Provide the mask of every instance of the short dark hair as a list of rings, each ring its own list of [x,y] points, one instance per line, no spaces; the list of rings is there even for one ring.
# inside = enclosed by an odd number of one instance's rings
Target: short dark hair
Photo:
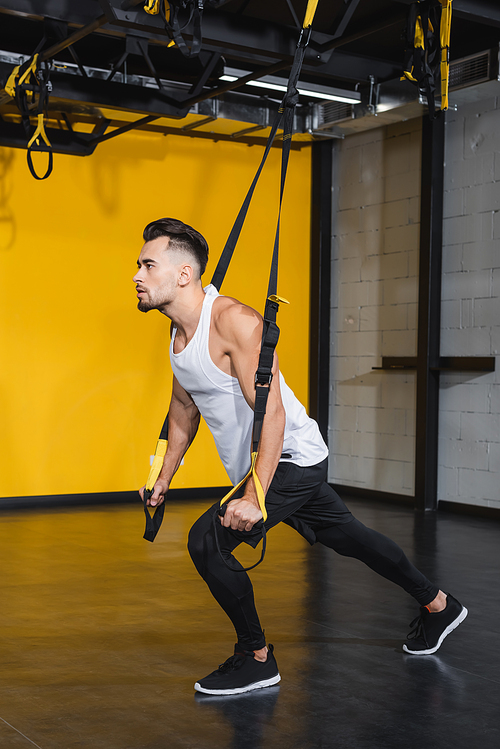
[[[144,241],[148,242],[164,236],[169,238],[169,248],[187,252],[195,258],[199,267],[199,276],[202,276],[206,268],[209,250],[208,245],[204,237],[198,232],[190,226],[176,219],[168,218],[162,218],[149,223],[145,228],[143,234]]]

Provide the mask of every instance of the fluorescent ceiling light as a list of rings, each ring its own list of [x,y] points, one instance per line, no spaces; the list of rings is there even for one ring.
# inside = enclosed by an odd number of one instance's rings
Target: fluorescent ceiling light
[[[307,88],[302,88],[302,86],[297,89],[299,94],[312,98],[355,104],[360,102],[361,98],[360,93],[313,84],[306,83]],[[257,87],[269,90],[274,90],[282,92],[286,92],[287,86],[280,82],[284,80],[273,76],[263,76],[262,78],[255,80],[248,81],[245,85]],[[221,81],[233,82],[246,75],[249,75],[247,71],[228,69],[227,73],[220,77]]]

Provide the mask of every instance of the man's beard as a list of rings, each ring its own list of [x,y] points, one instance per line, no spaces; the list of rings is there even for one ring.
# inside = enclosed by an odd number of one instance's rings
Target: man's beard
[[[152,292],[148,292],[145,298],[140,298],[136,307],[142,312],[147,312],[151,310],[161,310],[172,301],[172,292],[167,286]]]
[[[149,311],[157,308],[156,305],[151,304],[149,301],[143,300],[139,300],[138,304],[137,305],[138,310],[145,313]]]

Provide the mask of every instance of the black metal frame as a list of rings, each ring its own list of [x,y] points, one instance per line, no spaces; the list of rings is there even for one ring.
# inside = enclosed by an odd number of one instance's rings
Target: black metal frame
[[[444,115],[432,120],[425,116],[422,123],[422,151],[419,280],[417,359],[416,436],[415,463],[415,497],[418,508],[422,510],[437,510],[439,387],[440,326],[441,316],[441,276],[444,175],[444,146],[445,140]]]
[[[45,0],[0,0],[0,14],[22,17],[28,22],[39,21],[55,42],[39,54],[42,61],[51,59],[67,48],[80,69],[81,76],[66,75],[53,70],[51,100],[138,112],[136,123],[111,132],[59,137],[51,131],[55,151],[83,155],[91,153],[99,143],[136,127],[142,127],[161,117],[184,118],[195,104],[237,89],[258,78],[285,70],[290,66],[296,45],[297,30],[294,26],[210,7],[206,8],[203,15],[203,49],[198,59],[202,65],[190,90],[169,87],[156,70],[148,51],[162,49],[171,41],[161,18],[144,12],[142,0],[99,0],[100,15],[96,16],[95,0],[83,0],[69,11],[67,0],[51,0],[49,9]],[[364,37],[403,22],[410,0],[394,0],[394,10],[381,21],[360,27],[349,36],[344,32],[361,4],[361,0],[343,0],[328,32],[313,30],[302,73],[317,82],[330,83],[334,79],[345,81],[349,89],[371,77],[379,82],[400,78],[400,63],[366,55],[361,47],[356,54],[342,48]],[[124,49],[112,66],[108,81],[88,74],[73,45],[91,34],[100,39],[125,39]],[[126,83],[114,84],[111,80],[129,53],[140,53],[158,86],[157,90]],[[479,22],[500,23],[500,15],[496,0],[459,0],[453,14]],[[214,69],[223,54],[253,70],[238,80],[214,86]],[[20,145],[18,136],[0,120],[3,145]],[[11,69],[0,63],[0,79],[5,81]],[[10,96],[0,90],[0,104],[9,102]]]
[[[332,197],[331,193],[333,170],[333,156],[334,142],[330,141],[315,142],[312,146],[311,236],[310,284],[309,401],[309,413],[318,422],[323,439],[328,442],[330,358],[330,320],[331,274],[332,210]]]

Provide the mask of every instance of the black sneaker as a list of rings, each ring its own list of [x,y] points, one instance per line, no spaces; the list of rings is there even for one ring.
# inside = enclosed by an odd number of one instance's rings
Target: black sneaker
[[[414,619],[409,626],[413,628],[407,637],[403,650],[408,653],[418,655],[428,655],[437,651],[445,638],[449,634],[466,618],[469,611],[448,593],[446,608],[440,612],[430,613],[427,607],[421,607],[419,616]]]
[[[273,652],[273,646],[268,644],[268,653],[266,662],[260,662],[255,659],[253,651],[243,651],[236,645],[234,655],[229,658],[215,671],[195,684],[194,689],[205,694],[224,695],[238,694],[274,685],[278,683],[281,679]]]

